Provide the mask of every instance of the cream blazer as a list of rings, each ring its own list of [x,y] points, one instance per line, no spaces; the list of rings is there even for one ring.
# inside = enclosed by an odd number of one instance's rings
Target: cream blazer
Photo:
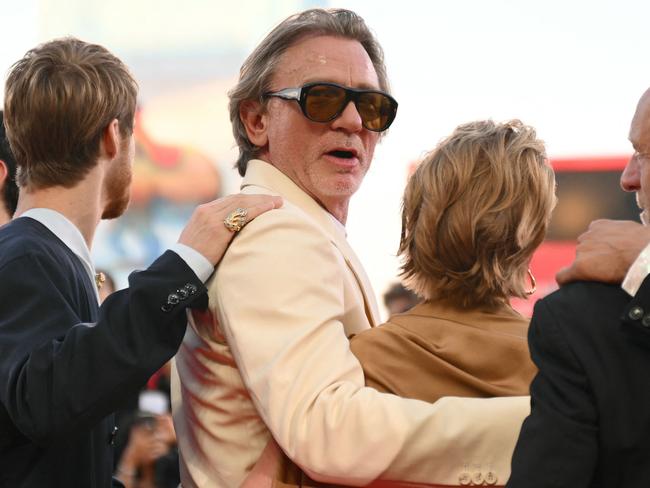
[[[377,478],[456,485],[469,469],[495,472],[501,481],[510,475],[510,458],[522,421],[529,412],[529,397],[482,399],[446,397],[433,404],[385,394],[364,386],[363,370],[349,347],[348,337],[379,323],[374,294],[361,264],[346,241],[344,227],[282,173],[264,161],[251,160],[242,185],[242,192],[282,195],[285,206],[256,218],[237,235],[208,284],[210,305],[208,313],[193,315],[176,359],[172,389],[174,421],[179,442],[182,487],[238,487],[259,458],[271,435],[292,460],[315,480],[361,486]]]

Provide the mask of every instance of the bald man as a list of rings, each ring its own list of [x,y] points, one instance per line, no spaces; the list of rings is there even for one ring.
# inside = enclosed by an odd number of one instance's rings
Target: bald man
[[[650,282],[648,278],[650,250],[646,246],[628,272],[629,264],[648,241],[648,228],[631,222],[615,223],[608,221],[596,224],[598,233],[616,237],[618,249],[593,238],[594,230],[579,254],[575,264],[561,274],[563,278],[597,278],[602,282],[571,282],[536,304],[529,332],[530,354],[540,371],[531,385],[531,414],[524,422],[512,461],[512,473],[507,488],[610,487],[625,488],[650,486],[650,446],[647,441],[650,431],[650,384],[647,373],[650,369]],[[635,192],[644,225],[650,223],[650,91],[646,91],[639,102],[630,128],[629,139],[635,151],[620,178],[622,190]],[[589,275],[585,276],[581,270],[590,269],[590,262],[594,263]],[[623,238],[622,230],[629,233]]]

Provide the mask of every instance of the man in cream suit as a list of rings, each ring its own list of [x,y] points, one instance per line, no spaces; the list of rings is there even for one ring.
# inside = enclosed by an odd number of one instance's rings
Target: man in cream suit
[[[210,313],[194,316],[176,360],[177,376],[173,389],[175,422],[181,455],[181,473],[183,487],[235,487],[241,484],[273,437],[285,453],[312,478],[332,483],[363,485],[376,478],[455,485],[503,484],[509,475],[510,458],[522,420],[529,413],[528,398],[473,399],[445,398],[433,405],[377,392],[364,386],[363,371],[348,347],[348,337],[378,323],[377,304],[363,268],[346,240],[345,225],[350,198],[359,187],[369,167],[380,135],[394,119],[397,103],[390,95],[381,48],[360,17],[347,10],[311,10],[291,17],[272,30],[242,66],[239,83],[230,94],[231,119],[240,151],[238,169],[244,177],[242,191],[282,195],[285,207],[262,216],[243,228],[228,250],[209,285]]]

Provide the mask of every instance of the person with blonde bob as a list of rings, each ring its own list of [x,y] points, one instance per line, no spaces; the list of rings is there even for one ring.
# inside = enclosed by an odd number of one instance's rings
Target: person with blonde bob
[[[530,358],[526,340],[529,321],[509,306],[510,297],[528,297],[535,284],[528,267],[534,251],[543,241],[555,201],[555,178],[546,158],[544,143],[538,139],[533,128],[515,120],[504,123],[481,121],[462,125],[425,157],[408,182],[403,199],[402,234],[399,253],[403,260],[402,274],[408,286],[425,300],[406,313],[395,315],[386,324],[358,334],[351,342],[351,348],[362,364],[367,384],[381,391],[432,402],[444,396],[486,397],[527,395],[536,370]]]

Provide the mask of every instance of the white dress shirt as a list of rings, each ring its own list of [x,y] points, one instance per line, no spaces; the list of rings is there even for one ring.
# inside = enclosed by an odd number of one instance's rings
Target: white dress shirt
[[[90,251],[79,229],[68,219],[63,214],[48,208],[32,208],[21,214],[20,218],[31,218],[39,222],[54,234],[71,250],[79,257],[90,278],[91,283],[95,283],[96,272],[91,258]],[[208,280],[214,269],[210,262],[201,254],[192,248],[180,243],[176,243],[169,248],[181,257],[203,283]],[[99,301],[98,288],[94,287],[97,300]]]
[[[639,255],[629,270],[622,284],[622,288],[633,297],[636,294],[642,283],[650,272],[650,245],[649,243]]]

